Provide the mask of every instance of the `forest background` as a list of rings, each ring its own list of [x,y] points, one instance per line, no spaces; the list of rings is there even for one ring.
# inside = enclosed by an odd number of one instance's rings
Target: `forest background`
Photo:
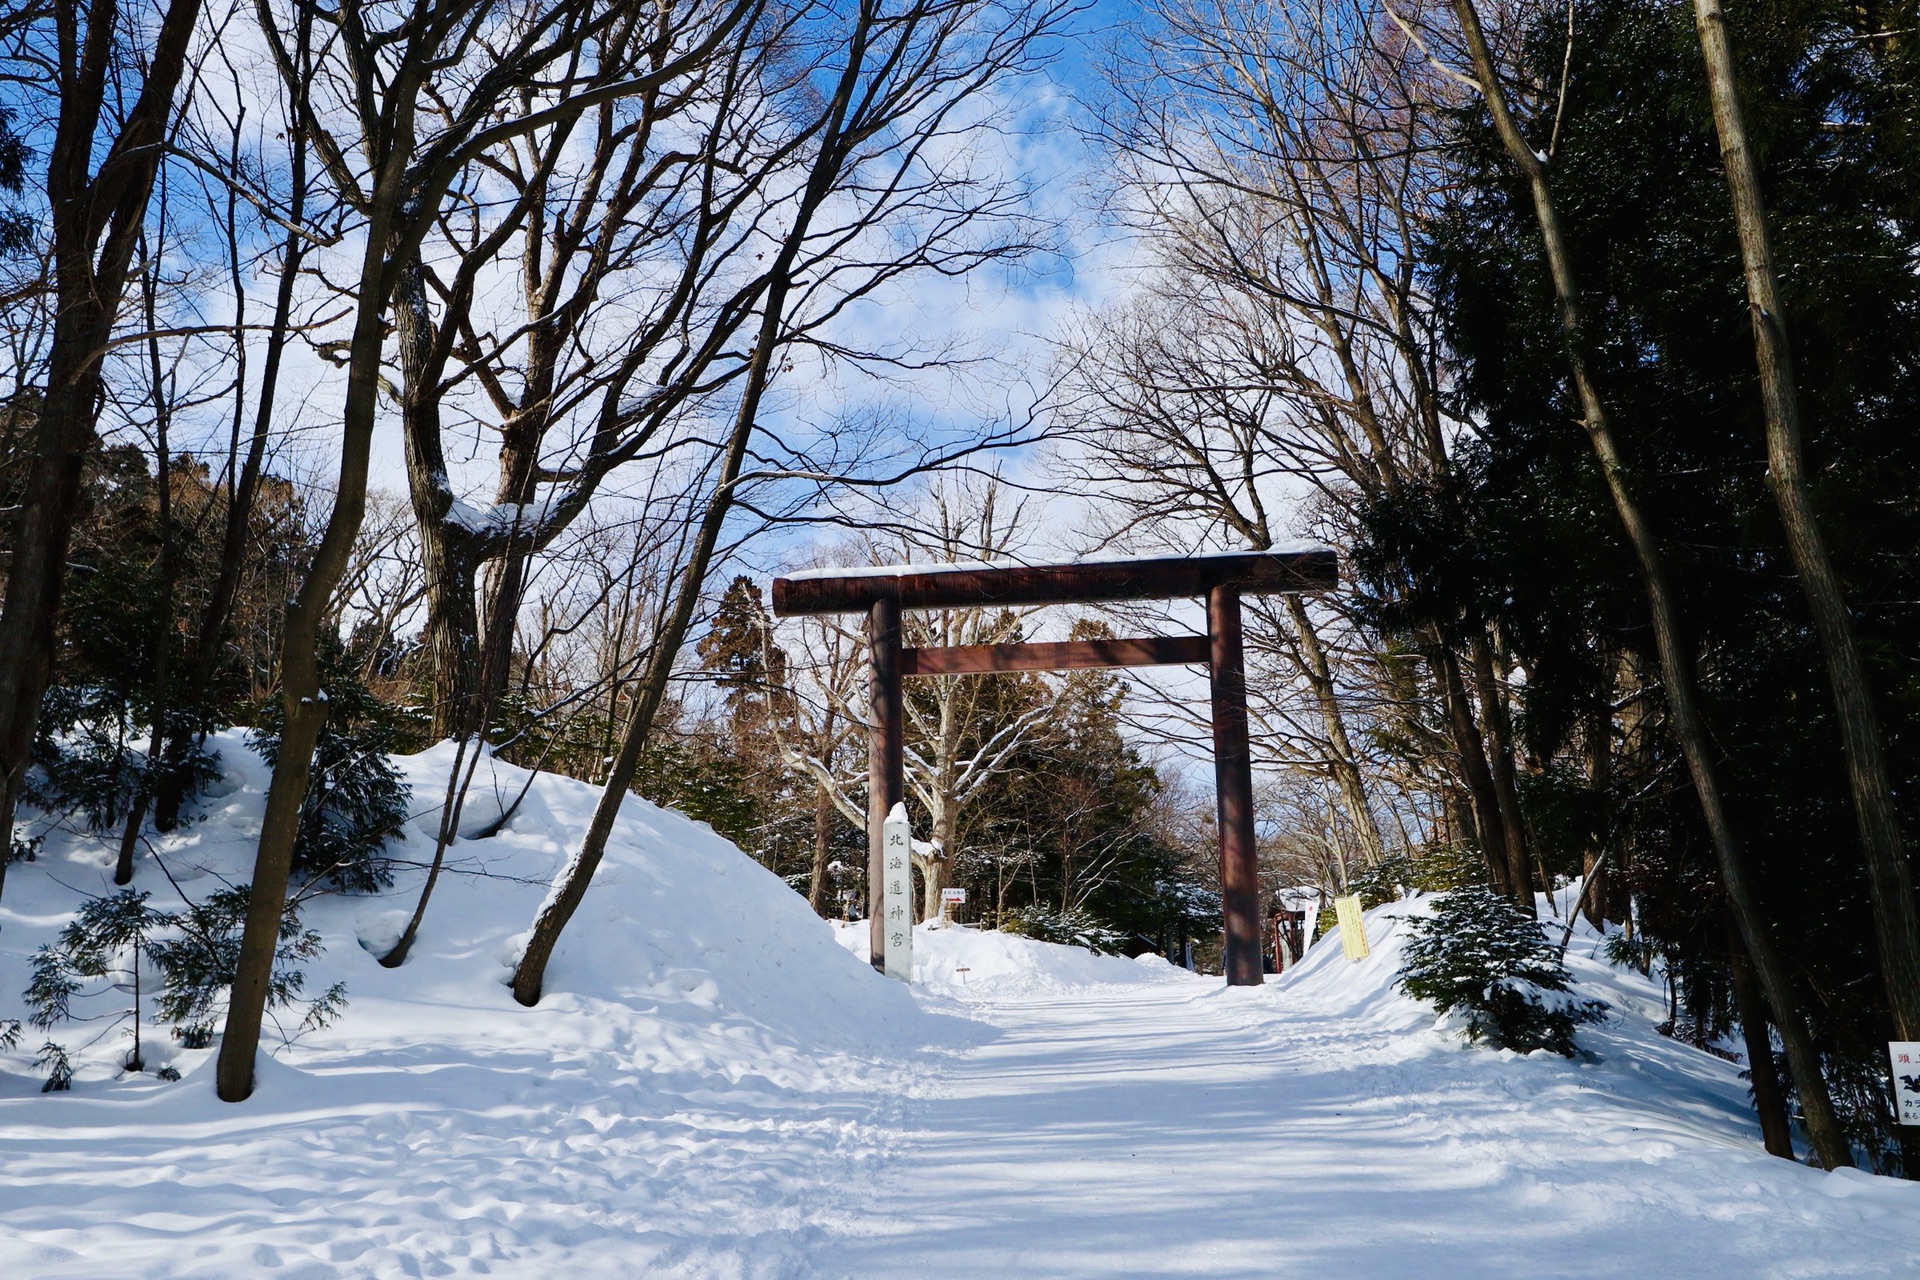
[[[80,825],[118,841],[121,884],[152,879],[155,837],[192,818],[211,730],[241,724],[276,767],[255,877],[224,942],[221,1096],[245,1097],[289,894],[420,888],[393,965],[423,927],[482,752],[604,785],[601,814],[535,922],[514,992],[537,1002],[545,958],[588,887],[620,798],[632,790],[712,823],[830,915],[864,908],[865,638],[831,620],[774,621],[763,603],[767,575],[806,567],[1270,548],[1308,537],[1342,550],[1340,592],[1249,607],[1264,887],[1292,903],[1484,884],[1522,914],[1580,912],[1615,929],[1616,958],[1668,976],[1672,1033],[1705,1047],[1744,1037],[1769,1148],[1790,1155],[1793,1118],[1822,1163],[1920,1171],[1891,1117],[1884,1042],[1920,1038],[1920,928],[1904,834],[1916,830],[1919,352],[1913,7],[1613,0],[1502,6],[1159,0],[1113,12],[1050,0],[453,1],[432,6],[15,1],[2,14],[0,503],[7,517],[0,641],[0,819],[17,876],[52,823]],[[967,919],[1113,950],[1218,953],[1212,818],[1190,680],[1084,674],[939,678],[909,686],[908,787],[924,913],[964,886]],[[1144,633],[1177,615],[954,612],[908,619],[909,644]],[[400,866],[383,843],[410,810],[386,754],[459,741],[433,862]]]

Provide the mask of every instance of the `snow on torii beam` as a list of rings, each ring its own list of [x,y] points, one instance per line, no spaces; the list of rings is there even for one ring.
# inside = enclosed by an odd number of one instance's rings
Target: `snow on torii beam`
[[[858,612],[869,613],[871,726],[869,765],[869,885],[880,883],[883,820],[905,793],[902,678],[984,672],[1205,663],[1209,669],[1219,825],[1226,977],[1229,985],[1258,985],[1263,981],[1251,769],[1240,609],[1241,595],[1327,591],[1337,586],[1337,556],[1330,548],[1312,546],[1281,551],[1086,561],[1055,565],[969,564],[810,571],[773,581],[772,610],[781,617]],[[1205,596],[1208,635],[902,649],[901,610],[1115,602]],[[871,956],[876,969],[884,965],[885,943],[879,913],[869,909]]]

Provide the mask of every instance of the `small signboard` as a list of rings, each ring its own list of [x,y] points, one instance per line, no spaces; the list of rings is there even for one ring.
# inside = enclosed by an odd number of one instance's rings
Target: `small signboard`
[[[1920,1042],[1889,1042],[1890,1061],[1899,1123],[1903,1125],[1920,1125]]]
[[[883,824],[884,872],[881,901],[884,926],[884,970],[887,975],[908,982],[912,980],[913,885],[910,856],[910,828],[904,804],[895,804]]]
[[[1370,949],[1365,932],[1360,898],[1356,895],[1336,898],[1334,904],[1338,925],[1340,929],[1344,953],[1349,960],[1356,961],[1370,956]]]
[[[945,903],[964,904],[967,900],[967,890],[962,887],[946,887],[941,890],[941,900]]]

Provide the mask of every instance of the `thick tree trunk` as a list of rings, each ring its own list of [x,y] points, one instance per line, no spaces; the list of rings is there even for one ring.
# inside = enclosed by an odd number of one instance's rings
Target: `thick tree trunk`
[[[481,692],[479,623],[476,592],[480,564],[474,534],[458,522],[441,439],[440,362],[435,359],[436,333],[429,307],[424,267],[414,263],[404,274],[393,307],[403,388],[402,428],[411,501],[419,533],[428,604],[428,630],[436,682],[430,733],[435,740],[471,738],[481,731],[484,717]]]
[[[1898,1039],[1920,1041],[1920,913],[1885,764],[1880,730],[1843,585],[1829,557],[1805,474],[1797,387],[1758,170],[1747,131],[1724,14],[1719,0],[1694,0],[1697,25],[1744,264],[1767,434],[1769,480],[1790,552],[1825,655],[1859,834],[1866,862],[1882,976]]]
[[[1783,1089],[1774,1060],[1765,1001],[1737,929],[1729,919],[1726,925],[1729,964],[1749,1067],[1750,1083],[1766,1149],[1769,1154],[1794,1160],[1790,1120]]]
[[[51,678],[57,620],[65,585],[64,572],[80,502],[82,463],[94,440],[94,406],[101,385],[97,365],[77,368],[70,356],[85,347],[105,345],[107,323],[84,314],[93,308],[89,299],[63,300],[55,326],[55,348],[36,438],[36,452],[14,536],[4,611],[0,613],[0,889],[4,888],[6,853],[11,847],[14,811],[29,760],[42,698]]]
[[[1435,634],[1427,638],[1428,659],[1437,680],[1448,719],[1448,729],[1461,779],[1466,784],[1475,836],[1496,891],[1505,896],[1511,896],[1508,851],[1504,825],[1479,725],[1476,722],[1455,655]]]
[[[1452,0],[1477,78],[1505,149],[1527,179],[1553,280],[1567,356],[1589,436],[1617,513],[1641,568],[1676,737],[1685,755],[1707,825],[1730,908],[1784,1040],[1811,1138],[1821,1161],[1828,1168],[1853,1166],[1850,1145],[1842,1132],[1789,969],[1761,907],[1746,858],[1724,803],[1710,739],[1698,705],[1691,660],[1682,637],[1678,597],[1669,579],[1664,557],[1627,481],[1629,470],[1587,362],[1577,286],[1542,158],[1527,144],[1509,107],[1473,0]]]
[[[394,200],[390,193],[372,203],[358,290],[355,326],[351,342],[335,499],[321,542],[285,620],[280,667],[283,730],[262,823],[241,946],[217,1065],[216,1089],[222,1101],[243,1102],[253,1090],[255,1061],[285,905],[293,850],[315,750],[328,711],[324,691],[320,686],[317,650],[327,604],[347,562],[364,516],[370,446],[378,398],[387,309],[385,268]]]
[[[915,862],[921,872],[923,887],[921,917],[923,921],[938,920],[942,909],[941,894],[947,884],[947,873],[954,860],[954,842],[957,837],[957,815],[954,807],[948,805],[934,834],[934,844],[937,852],[927,856],[916,856]]]
[[[505,692],[511,678],[513,644],[517,619],[524,599],[529,567],[539,529],[514,527],[485,570],[484,610],[479,619],[479,698],[486,706],[493,706]],[[496,503],[530,513],[538,496],[540,442],[544,437],[544,414],[525,417],[509,425],[502,445]],[[549,386],[552,360],[544,360],[549,373],[532,384],[538,387]],[[535,360],[545,358],[535,343]],[[548,393],[537,393],[544,404]]]
[[[47,184],[56,306],[46,385],[35,433],[34,459],[14,533],[4,606],[0,606],[0,891],[11,849],[14,812],[53,665],[54,644],[74,520],[80,507],[83,455],[93,447],[102,384],[100,364],[119,308],[200,6],[200,0],[173,0],[152,39],[144,81],[98,171],[90,175],[109,84],[119,87],[109,67],[128,52],[119,46],[118,5],[102,0],[81,16],[74,0],[59,0],[55,8],[67,38],[61,42],[59,108],[49,160]]]

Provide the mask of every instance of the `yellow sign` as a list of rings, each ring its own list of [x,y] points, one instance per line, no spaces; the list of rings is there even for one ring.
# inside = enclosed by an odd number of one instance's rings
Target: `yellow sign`
[[[1358,896],[1348,896],[1335,899],[1334,904],[1337,920],[1341,933],[1344,952],[1349,960],[1356,961],[1370,956],[1370,948],[1365,934],[1361,901]]]

